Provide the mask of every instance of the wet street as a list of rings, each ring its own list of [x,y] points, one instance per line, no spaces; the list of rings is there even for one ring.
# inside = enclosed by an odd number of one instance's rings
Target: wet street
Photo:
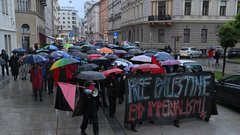
[[[29,77],[26,81],[18,79],[14,82],[13,77],[4,77],[0,76],[0,135],[80,135],[81,131],[79,128],[83,117],[72,117],[72,113],[60,111],[54,109],[54,95],[47,95],[47,92],[43,92],[43,102],[33,100],[32,95],[31,82],[30,84]],[[124,128],[123,119],[124,121],[125,104],[117,104],[117,110],[115,118],[109,118],[107,108],[100,108],[99,113],[98,111],[99,121],[100,135],[147,135],[197,135],[239,135],[240,131],[239,127],[240,123],[240,113],[239,109],[231,107],[228,105],[218,105],[218,109],[219,115],[213,116],[211,117],[209,123],[198,119],[190,119],[180,120],[180,128],[176,128],[171,121],[169,122],[156,122],[154,125],[146,121],[141,124],[137,124],[137,128],[138,132],[133,132],[128,128]],[[233,69],[234,72],[239,65],[228,64],[227,69]],[[92,135],[93,133],[91,124],[87,130],[87,134]],[[195,59],[200,63],[208,63],[203,59]],[[203,66],[207,69],[207,64]],[[208,68],[214,70],[218,70],[214,68]]]

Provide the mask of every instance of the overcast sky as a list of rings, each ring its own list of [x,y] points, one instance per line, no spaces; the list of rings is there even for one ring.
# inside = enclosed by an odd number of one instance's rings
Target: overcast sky
[[[73,6],[74,6],[76,10],[78,10],[80,18],[84,18],[84,2],[87,0],[72,0]],[[59,0],[59,5],[62,6],[70,6],[69,1],[70,0]]]

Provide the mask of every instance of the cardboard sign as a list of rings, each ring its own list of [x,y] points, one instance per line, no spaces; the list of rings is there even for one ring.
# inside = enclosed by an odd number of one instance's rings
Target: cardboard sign
[[[147,74],[135,75],[131,75],[127,76],[125,83],[126,87],[126,95],[125,118],[125,123],[132,123],[149,120],[170,120],[188,118],[194,117],[198,117],[202,119],[209,118],[211,115],[213,104],[215,99],[214,95],[214,74],[210,72],[202,72],[200,73],[177,73],[161,75],[153,75]]]

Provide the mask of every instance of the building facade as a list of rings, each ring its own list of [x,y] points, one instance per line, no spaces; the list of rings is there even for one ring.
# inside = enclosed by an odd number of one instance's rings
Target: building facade
[[[6,50],[7,53],[10,54],[12,50],[17,48],[16,35],[16,28],[15,15],[14,0],[0,0],[0,16],[1,20],[0,27],[0,39],[1,43],[0,46],[0,50],[2,49]]]
[[[39,44],[40,43],[44,44],[46,43],[45,24],[45,8],[43,7],[47,6],[46,0],[15,0],[15,8],[16,18],[17,38],[17,46],[25,49],[28,51],[30,47],[34,47],[35,44]]]
[[[117,42],[121,42],[122,38],[120,37],[122,37],[121,30],[121,0],[109,0],[108,3],[108,30],[109,34],[108,39],[108,43],[111,43],[116,44]]]
[[[59,18],[58,13],[60,8],[59,5],[58,0],[52,0],[52,15],[53,25],[52,23],[53,27],[52,25],[53,31],[53,36],[57,36],[59,33],[58,29],[59,23]]]
[[[108,27],[109,23],[108,25],[108,0],[100,0],[100,38],[102,42],[108,42],[108,35],[109,37]]]
[[[100,11],[100,4],[101,3],[97,2],[96,3],[92,5],[92,7],[88,9],[85,17],[86,19],[86,33],[88,40],[97,41],[101,40],[100,39],[100,13],[99,15]]]
[[[54,31],[53,28],[54,19],[53,16],[53,0],[47,0],[46,2],[47,6],[45,6],[45,33],[47,37],[46,39],[46,43],[49,44],[54,41],[53,32]]]
[[[69,6],[65,7],[60,7],[59,14],[59,27],[60,35],[62,35],[70,41],[70,42],[74,42],[79,40],[80,27],[79,25],[80,19],[78,15],[78,11],[72,6]]]
[[[178,52],[181,47],[187,46],[196,47],[203,50],[211,46],[219,46],[218,37],[218,30],[223,23],[227,21],[233,20],[235,15],[240,12],[240,4],[239,0],[153,0],[149,1],[139,0],[133,0],[131,1],[123,0],[122,5],[122,28],[123,36],[123,40],[133,41],[140,41],[143,48],[156,49],[160,49],[166,46],[170,45],[174,51]]]

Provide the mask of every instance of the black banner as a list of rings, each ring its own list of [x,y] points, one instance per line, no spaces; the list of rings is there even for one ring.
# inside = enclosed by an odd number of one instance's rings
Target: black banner
[[[126,87],[126,95],[125,118],[125,123],[133,123],[148,120],[170,120],[187,118],[194,117],[198,117],[202,119],[210,118],[215,99],[214,95],[214,74],[211,72],[202,72],[200,73],[182,73],[159,75],[144,74],[138,75],[129,75],[125,81]]]

